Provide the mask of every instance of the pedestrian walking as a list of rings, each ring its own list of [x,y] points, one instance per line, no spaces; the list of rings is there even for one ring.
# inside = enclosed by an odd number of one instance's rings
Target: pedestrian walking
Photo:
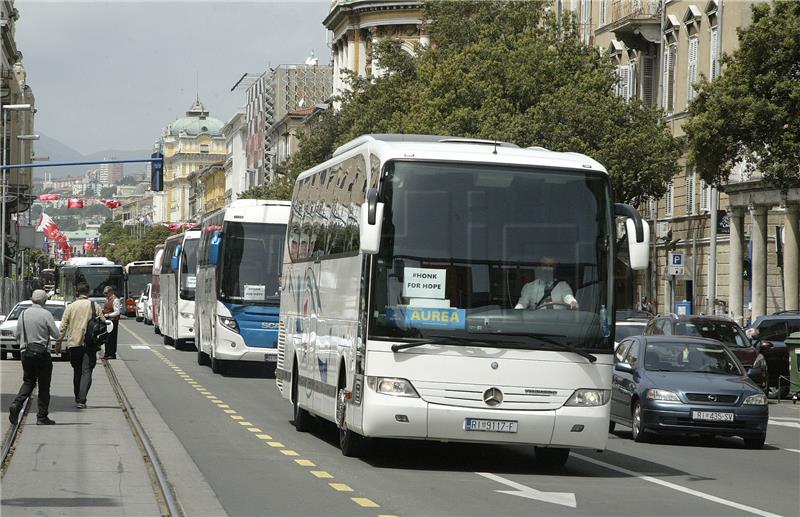
[[[103,312],[106,319],[113,321],[113,328],[109,334],[107,342],[106,342],[104,359],[116,359],[117,342],[120,316],[121,314],[121,300],[116,296],[114,288],[110,286],[106,286],[103,291],[106,301],[103,308]]]
[[[53,316],[44,306],[48,298],[47,294],[44,290],[38,289],[31,294],[31,306],[19,315],[15,336],[20,345],[20,353],[23,370],[23,383],[15,399],[9,409],[9,418],[12,424],[16,424],[25,399],[29,397],[37,383],[39,387],[37,421],[37,425],[52,425],[56,423],[49,417],[50,387],[53,367],[50,353],[50,341],[59,339],[59,332]],[[56,353],[60,353],[60,343],[55,346]]]
[[[80,283],[75,290],[79,298],[66,308],[61,321],[59,343],[67,337],[67,341],[70,360],[73,371],[73,383],[76,407],[80,409],[85,409],[89,390],[92,382],[92,372],[97,362],[97,350],[87,350],[84,341],[87,327],[93,315],[105,321],[100,307],[88,298],[89,290],[88,284]]]

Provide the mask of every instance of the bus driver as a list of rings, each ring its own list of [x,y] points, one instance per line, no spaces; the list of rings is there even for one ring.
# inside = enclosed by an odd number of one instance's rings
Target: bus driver
[[[536,268],[536,279],[524,285],[521,291],[521,295],[515,309],[530,309],[534,310],[546,307],[561,309],[567,307],[573,311],[579,306],[570,286],[567,282],[555,279],[554,274],[556,262],[552,257],[543,257],[541,267]]]

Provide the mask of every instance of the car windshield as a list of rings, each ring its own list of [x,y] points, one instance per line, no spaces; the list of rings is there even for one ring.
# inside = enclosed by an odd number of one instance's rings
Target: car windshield
[[[220,301],[239,304],[278,305],[280,301],[279,294],[279,283],[286,230],[286,225],[280,224],[245,223],[228,221],[224,222],[220,285]]]
[[[743,374],[738,362],[733,355],[720,345],[708,344],[688,343],[679,341],[667,342],[647,343],[644,359],[645,369],[652,371],[707,373],[739,376]]]
[[[18,305],[13,308],[7,319],[9,321],[18,320],[21,314],[26,310],[31,307],[31,304],[26,304],[22,305]],[[64,306],[60,305],[56,305],[46,304],[45,307],[53,316],[56,321],[60,321],[64,311]]]
[[[643,335],[646,327],[646,323],[642,322],[643,323],[633,323],[617,324],[615,328],[615,340],[619,342],[620,341],[630,336]]]
[[[601,316],[610,304],[611,217],[607,175],[592,172],[459,163],[396,162],[388,166],[381,193],[385,205],[380,252],[374,256],[371,337],[394,339],[425,338],[435,334],[452,340],[485,340],[490,333],[498,338],[517,335],[521,347],[546,348],[562,345],[612,352],[613,344],[604,334]],[[546,343],[543,334],[559,343]]]
[[[718,340],[729,346],[739,348],[750,347],[751,345],[743,330],[735,322],[725,322],[707,321],[683,322],[681,321],[676,324],[676,334],[709,338]]]
[[[767,320],[761,322],[757,327],[759,332],[758,338],[764,340],[785,341],[789,334],[800,331],[800,318],[795,319],[789,319]]]

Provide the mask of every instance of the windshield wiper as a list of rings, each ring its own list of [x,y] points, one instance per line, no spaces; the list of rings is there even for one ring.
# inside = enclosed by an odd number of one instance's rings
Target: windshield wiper
[[[501,335],[526,337],[530,339],[537,339],[561,349],[577,354],[589,360],[589,362],[593,363],[597,361],[597,357],[589,353],[579,349],[568,343],[559,342],[552,338],[557,337],[566,338],[566,336],[557,334],[531,333],[504,333]]]
[[[411,343],[395,344],[391,345],[391,351],[396,352],[402,350],[430,344],[455,345],[462,345],[467,344],[485,346],[496,346],[496,344],[488,341],[470,339],[468,338],[458,338],[449,336],[435,335],[424,338],[420,338]]]

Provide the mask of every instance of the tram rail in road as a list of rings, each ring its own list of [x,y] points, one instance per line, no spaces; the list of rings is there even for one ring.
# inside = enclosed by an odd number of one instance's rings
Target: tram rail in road
[[[2,452],[2,460],[0,460],[0,464],[2,469],[2,474],[4,474],[7,467],[7,460],[9,460],[13,449],[13,445],[18,434],[19,429],[27,414],[28,408],[30,404],[30,396],[24,400],[22,411],[18,415],[17,420],[8,431],[3,441]]]

